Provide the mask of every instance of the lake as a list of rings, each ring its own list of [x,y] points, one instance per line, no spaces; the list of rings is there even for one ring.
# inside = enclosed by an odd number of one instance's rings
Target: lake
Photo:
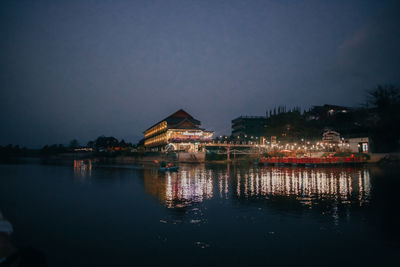
[[[0,210],[15,229],[11,239],[19,247],[33,247],[43,252],[49,266],[223,266],[272,266],[277,265],[316,266],[391,266],[398,257],[400,232],[397,219],[400,183],[399,170],[395,165],[383,168],[374,166],[309,168],[208,165],[181,165],[178,172],[160,172],[155,168],[138,169],[133,166],[109,166],[84,168],[78,164],[62,165],[31,164],[0,165]]]

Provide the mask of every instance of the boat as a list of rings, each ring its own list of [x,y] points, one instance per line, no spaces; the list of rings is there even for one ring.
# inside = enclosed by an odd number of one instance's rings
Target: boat
[[[179,166],[173,166],[169,167],[161,167],[160,166],[159,171],[167,171],[174,172],[179,170]]]

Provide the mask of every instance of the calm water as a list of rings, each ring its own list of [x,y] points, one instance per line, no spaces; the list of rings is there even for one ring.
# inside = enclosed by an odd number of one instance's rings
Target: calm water
[[[153,169],[140,170],[124,167],[81,169],[70,166],[51,166],[35,164],[0,165],[0,211],[14,226],[13,240],[19,247],[32,246],[44,252],[49,266],[178,266],[255,265],[268,266],[293,264],[299,266],[356,266],[393,265],[399,251],[399,222],[396,218],[399,208],[400,171],[393,167],[381,169],[375,167],[339,168],[246,167],[191,165],[182,165],[178,173],[160,173]]]

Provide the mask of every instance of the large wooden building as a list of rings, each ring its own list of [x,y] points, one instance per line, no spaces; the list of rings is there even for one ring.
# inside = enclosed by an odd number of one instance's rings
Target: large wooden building
[[[144,144],[146,149],[156,151],[175,150],[182,151],[195,152],[199,151],[199,145],[202,143],[207,142],[212,140],[213,132],[205,130],[199,127],[201,123],[186,112],[181,109],[164,119],[147,129],[144,133],[145,140]]]

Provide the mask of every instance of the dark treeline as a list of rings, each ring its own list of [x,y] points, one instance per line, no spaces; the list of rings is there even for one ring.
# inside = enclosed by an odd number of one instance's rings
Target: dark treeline
[[[266,112],[266,117],[270,117],[285,113],[301,113],[301,107],[294,107],[288,110],[286,106],[279,106],[274,108]]]
[[[131,148],[135,146],[131,143],[128,143],[123,139],[119,141],[119,140],[114,137],[111,137],[101,136],[96,139],[87,143],[87,147],[92,148],[98,150],[116,148],[124,149],[125,148]]]
[[[19,145],[15,145],[9,144],[5,146],[0,146],[0,157],[2,158],[6,158],[10,156],[28,156],[37,154],[39,152],[36,150],[29,149],[25,147],[22,147],[22,149]]]
[[[46,145],[39,149],[29,149],[25,147],[21,148],[19,145],[15,145],[11,144],[4,146],[0,146],[0,159],[3,161],[10,158],[19,157],[43,157],[66,153],[72,153],[78,151],[84,151],[97,153],[108,152],[125,151],[129,151],[137,146],[125,141],[124,139],[120,140],[114,137],[100,136],[94,140],[90,141],[84,145],[80,145],[78,140],[74,139],[70,141],[69,145],[58,144]]]
[[[368,97],[366,110],[367,120],[367,125],[366,130],[372,134],[376,145],[379,151],[399,151],[400,147],[400,88],[392,85],[385,86],[378,86],[376,89],[369,92]]]
[[[63,153],[72,152],[85,148],[85,149],[89,149],[94,152],[118,151],[123,150],[131,149],[135,146],[131,143],[127,142],[123,139],[119,140],[116,138],[111,136],[109,137],[102,135],[95,139],[90,141],[84,145],[80,145],[79,141],[75,139],[71,140],[68,146],[65,146],[61,144],[47,145],[43,147],[40,151],[42,155],[47,155]]]
[[[359,137],[369,137],[373,140],[375,152],[385,152],[400,151],[400,88],[392,85],[380,85],[367,93],[366,101],[364,105],[359,107],[353,108],[344,107],[333,105],[315,106],[307,110],[302,111],[299,107],[288,109],[284,106],[277,107],[266,112],[268,121],[266,129],[266,136],[276,136],[280,140],[290,142],[295,142],[305,138],[311,140],[320,139],[324,130],[334,130],[340,133],[344,138]]]

